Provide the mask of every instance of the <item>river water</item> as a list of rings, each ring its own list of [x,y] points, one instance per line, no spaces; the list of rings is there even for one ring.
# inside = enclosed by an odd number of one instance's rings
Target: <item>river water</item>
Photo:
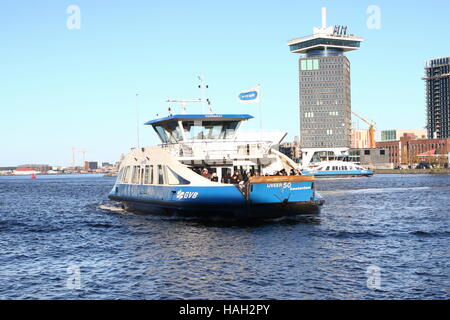
[[[219,221],[201,221],[194,219],[137,215],[125,212],[116,204],[106,199],[115,179],[96,175],[68,176],[40,176],[35,180],[25,177],[0,177],[0,299],[450,299],[450,175],[377,175],[367,178],[320,180],[316,186],[326,202],[320,215],[280,219],[247,224]]]

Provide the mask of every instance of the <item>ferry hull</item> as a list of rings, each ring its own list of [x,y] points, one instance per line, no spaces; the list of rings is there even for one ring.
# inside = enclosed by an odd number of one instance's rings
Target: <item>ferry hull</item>
[[[317,178],[340,178],[349,177],[347,178],[354,177],[369,177],[373,175],[373,172],[369,170],[360,171],[354,170],[356,171],[310,171],[304,170],[301,174],[308,175],[313,175]]]
[[[111,200],[122,201],[125,210],[144,214],[197,217],[204,219],[225,218],[242,220],[251,219],[265,219],[299,215],[306,214],[319,214],[324,201],[320,199],[314,201],[300,202],[285,202],[277,203],[255,204],[248,203],[236,205],[225,204],[217,205],[201,205],[197,204],[181,205],[178,203],[173,203],[132,199],[127,199],[119,197],[110,196]]]
[[[252,177],[245,185],[239,185],[195,186],[151,186],[119,184],[114,187],[109,196],[110,199],[122,202],[126,210],[152,214],[191,216],[207,218],[220,216],[225,218],[240,219],[273,218],[303,214],[319,214],[321,206],[324,202],[320,196],[315,193],[314,182],[314,177],[310,176]]]

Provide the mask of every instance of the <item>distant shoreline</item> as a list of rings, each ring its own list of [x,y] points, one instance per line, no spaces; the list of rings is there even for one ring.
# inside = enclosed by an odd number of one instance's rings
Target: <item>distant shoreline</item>
[[[77,176],[107,176],[103,173],[72,173],[68,174],[67,173],[63,174],[35,174],[36,178],[42,177],[40,178],[49,177],[58,177]],[[30,178],[31,180],[32,175],[0,175],[0,177],[20,178]]]
[[[376,174],[450,174],[450,169],[375,169],[374,172]]]

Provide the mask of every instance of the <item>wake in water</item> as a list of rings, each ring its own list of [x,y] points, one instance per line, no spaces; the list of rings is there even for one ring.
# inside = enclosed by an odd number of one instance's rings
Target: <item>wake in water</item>
[[[106,211],[118,213],[126,213],[122,204],[121,203],[107,200],[103,201],[102,201],[95,207],[101,210]]]
[[[359,189],[345,190],[325,191],[321,191],[319,192],[323,195],[342,194],[355,193],[353,194],[370,193],[388,193],[397,192],[414,191],[427,190],[434,189],[431,187],[404,187],[402,188],[375,188]]]

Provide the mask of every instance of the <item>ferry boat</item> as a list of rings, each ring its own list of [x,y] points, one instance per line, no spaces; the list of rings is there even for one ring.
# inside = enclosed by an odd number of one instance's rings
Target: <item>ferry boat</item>
[[[110,199],[122,202],[126,210],[153,214],[190,215],[202,217],[211,217],[218,216],[235,219],[273,218],[302,214],[318,214],[324,201],[315,190],[315,177],[311,175],[273,176],[275,172],[288,172],[297,168],[297,164],[274,148],[284,137],[286,133],[277,134],[264,132],[249,134],[240,131],[240,125],[254,117],[247,114],[189,114],[183,113],[153,120],[144,124],[152,127],[162,142],[156,146],[135,148],[122,160],[116,182],[109,195]],[[239,183],[240,175],[245,176]]]
[[[337,160],[327,160],[311,166],[307,169],[302,171],[302,175],[313,175],[319,177],[361,177],[365,176],[368,177],[373,175],[373,171],[367,169],[352,162]]]
[[[313,175],[318,178],[323,178],[344,177],[348,178],[353,177],[368,177],[373,175],[373,171],[363,167],[357,163],[350,161],[347,148],[326,148],[321,149],[317,148],[318,149],[305,149],[303,150],[302,174],[307,175]]]
[[[22,176],[26,175],[35,176],[39,173],[37,171],[31,168],[16,168],[18,169],[14,170],[12,175],[15,176]]]

